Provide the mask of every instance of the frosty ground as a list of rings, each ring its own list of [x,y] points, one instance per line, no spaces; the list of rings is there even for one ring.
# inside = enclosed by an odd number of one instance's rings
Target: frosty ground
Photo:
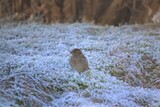
[[[0,26],[0,107],[16,106],[27,107],[82,107],[143,107],[141,106],[150,107],[160,107],[160,28],[160,24],[132,25],[126,25],[117,27],[111,26],[100,26],[89,24],[81,24],[77,23],[73,24],[59,24],[47,25],[31,23],[27,24],[15,23],[3,25]],[[89,70],[83,73],[78,73],[70,67],[68,62],[70,55],[70,51],[74,48],[80,48],[88,59],[89,63]]]

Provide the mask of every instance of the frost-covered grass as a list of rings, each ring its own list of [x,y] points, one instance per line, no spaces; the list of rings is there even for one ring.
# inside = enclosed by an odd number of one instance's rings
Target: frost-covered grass
[[[127,25],[118,27],[108,26],[99,26],[88,24],[64,24],[44,25],[32,23],[33,24],[9,24],[0,26],[0,101],[0,106],[12,106],[39,107],[43,106],[48,107],[139,107],[143,106],[148,107],[156,107],[160,106],[160,31],[160,25],[156,24],[140,25]],[[68,62],[70,54],[70,50],[74,48],[80,48],[88,59],[90,69],[86,72],[79,74],[69,66]]]

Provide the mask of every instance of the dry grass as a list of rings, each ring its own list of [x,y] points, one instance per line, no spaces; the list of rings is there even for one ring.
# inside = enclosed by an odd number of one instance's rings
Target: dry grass
[[[160,88],[160,79],[159,81],[160,73],[160,64],[156,62],[156,61],[152,56],[146,55],[142,55],[140,60],[136,62],[132,62],[130,58],[129,57],[125,59],[123,59],[116,64],[115,66],[109,67],[110,73],[110,74],[119,78],[119,79],[124,81],[128,83],[133,86],[140,86],[146,88]],[[132,66],[133,68],[133,70],[132,71],[128,69],[127,70],[128,66]]]
[[[54,84],[49,84],[49,82],[41,78],[36,75],[29,75],[26,73],[20,73],[22,74],[17,74],[8,76],[6,79],[2,79],[0,80],[1,84],[0,85],[1,89],[0,92],[1,96],[5,97],[7,99],[13,100],[17,101],[15,102],[16,104],[30,107],[35,106],[39,106],[44,104],[41,102],[48,103],[53,100],[51,95],[53,94],[53,88],[56,87],[52,85]],[[32,97],[33,96],[35,97]],[[37,102],[38,101],[40,102]]]

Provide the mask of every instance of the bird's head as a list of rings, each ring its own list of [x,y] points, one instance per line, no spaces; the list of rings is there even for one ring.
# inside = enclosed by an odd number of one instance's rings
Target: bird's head
[[[81,55],[82,53],[82,51],[80,49],[76,48],[74,49],[70,52],[72,55]]]

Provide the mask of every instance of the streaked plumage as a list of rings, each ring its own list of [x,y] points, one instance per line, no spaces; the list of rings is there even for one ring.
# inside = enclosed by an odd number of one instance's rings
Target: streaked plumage
[[[77,71],[79,72],[83,72],[87,70],[88,68],[89,70],[87,58],[85,57],[80,49],[74,48],[76,49],[74,49],[70,52],[72,55],[70,58],[69,62],[71,67]]]

